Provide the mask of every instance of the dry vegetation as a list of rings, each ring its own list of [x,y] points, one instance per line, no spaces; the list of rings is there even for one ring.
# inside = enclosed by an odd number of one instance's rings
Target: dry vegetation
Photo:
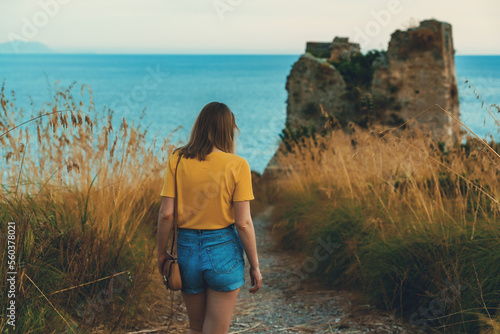
[[[142,303],[150,304],[147,298],[151,276],[156,273],[155,238],[160,186],[158,180],[163,180],[165,160],[170,152],[169,138],[160,143],[145,141],[146,130],[122,120],[119,130],[112,127],[113,111],[104,109],[100,114],[94,107],[91,88],[83,84],[79,91],[80,99],[76,100],[74,83],[65,89],[57,87],[52,101],[43,105],[41,109],[25,117],[26,111],[17,107],[14,92],[6,94],[4,82],[0,95],[0,145],[3,154],[0,197],[1,230],[4,236],[8,220],[16,223],[17,291],[16,298],[17,308],[16,333],[82,332],[102,324],[112,328],[132,323],[146,311]],[[7,261],[6,252],[2,252],[0,277],[3,305],[6,305],[6,275]],[[8,328],[3,307],[0,328],[2,332]],[[0,249],[6,249],[6,238],[0,238]]]
[[[280,150],[278,162],[284,173],[276,182],[275,228],[281,231],[283,247],[309,252],[312,257],[321,237],[339,245],[327,260],[319,261],[314,273],[328,285],[360,289],[379,307],[397,310],[403,318],[422,328],[453,333],[497,333],[500,319],[500,157],[500,145],[479,140],[471,133],[465,144],[448,148],[409,122],[406,130],[396,129],[389,131],[366,131],[353,125],[351,133],[333,129],[325,135],[304,136],[288,143],[289,150]],[[441,298],[445,292],[453,298]],[[443,112],[437,107],[430,112]]]

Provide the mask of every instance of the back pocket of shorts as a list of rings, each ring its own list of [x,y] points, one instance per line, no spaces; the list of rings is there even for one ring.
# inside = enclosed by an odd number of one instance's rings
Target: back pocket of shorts
[[[236,244],[233,238],[231,240],[218,244],[207,247],[207,252],[211,261],[214,272],[220,274],[224,274],[231,273],[236,267],[238,263],[237,252]]]
[[[193,248],[188,246],[184,246],[184,245],[178,243],[177,246],[177,252],[178,262],[181,269],[187,268],[193,256]]]

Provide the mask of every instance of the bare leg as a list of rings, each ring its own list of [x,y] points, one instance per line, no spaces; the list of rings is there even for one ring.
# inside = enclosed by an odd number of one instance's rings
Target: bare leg
[[[205,316],[206,308],[207,295],[206,291],[195,294],[189,294],[182,292],[182,296],[186,307],[189,319],[190,327],[189,334],[201,334],[202,332],[203,324]]]
[[[228,333],[235,304],[240,288],[227,292],[220,292],[207,288],[207,299],[206,314],[203,326],[203,334],[226,334]]]

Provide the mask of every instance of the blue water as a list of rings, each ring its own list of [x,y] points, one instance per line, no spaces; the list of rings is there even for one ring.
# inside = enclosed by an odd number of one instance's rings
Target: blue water
[[[497,109],[490,106],[494,104],[500,106],[500,56],[456,56],[455,61],[456,65],[457,83],[459,94],[461,121],[482,138],[493,139],[500,142],[500,128],[486,109],[487,106],[497,120],[500,120],[500,114]],[[475,91],[483,97],[478,99]],[[486,102],[483,106],[483,98]],[[466,78],[469,82],[465,83]],[[470,84],[474,85],[469,88]]]
[[[278,147],[279,135],[285,124],[287,94],[285,89],[286,79],[294,62],[298,59],[299,55],[91,55],[0,55],[0,79],[6,79],[6,91],[14,90],[16,94],[16,104],[30,110],[30,97],[37,111],[42,104],[52,102],[55,82],[60,87],[65,87],[76,80],[74,93],[78,99],[81,85],[86,84],[92,88],[96,109],[101,110],[105,107],[114,109],[114,128],[124,116],[129,123],[141,124],[142,128],[149,126],[147,141],[166,138],[179,124],[183,127],[173,135],[174,142],[188,140],[191,127],[201,108],[208,102],[217,101],[226,103],[234,112],[240,133],[236,141],[236,153],[247,159],[252,169],[261,173]],[[492,135],[498,140],[500,136],[496,125],[476,98],[473,91],[463,82],[467,78],[475,85],[489,104],[500,103],[500,56],[456,56],[456,64],[461,116],[465,123],[482,137]],[[143,108],[147,108],[144,117],[140,119]],[[492,109],[499,119],[500,114]]]

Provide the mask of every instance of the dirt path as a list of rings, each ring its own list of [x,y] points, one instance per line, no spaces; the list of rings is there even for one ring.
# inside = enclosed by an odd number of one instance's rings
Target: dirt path
[[[415,333],[407,329],[390,314],[378,311],[363,302],[360,296],[354,293],[345,291],[323,291],[310,279],[304,282],[292,268],[300,268],[304,260],[291,255],[278,248],[273,241],[271,235],[271,224],[268,218],[273,207],[269,207],[264,213],[254,218],[263,283],[261,290],[256,294],[249,294],[250,282],[248,276],[249,265],[246,260],[246,282],[239,294],[229,333],[373,333]],[[185,309],[179,292],[175,293],[173,306],[175,310],[173,318],[168,317],[170,305],[168,296],[158,274],[157,278],[156,300],[152,304],[147,315],[148,325],[142,320],[133,327],[138,329],[134,331],[129,330],[124,333],[185,333],[188,321]],[[142,319],[146,320],[146,313]]]

